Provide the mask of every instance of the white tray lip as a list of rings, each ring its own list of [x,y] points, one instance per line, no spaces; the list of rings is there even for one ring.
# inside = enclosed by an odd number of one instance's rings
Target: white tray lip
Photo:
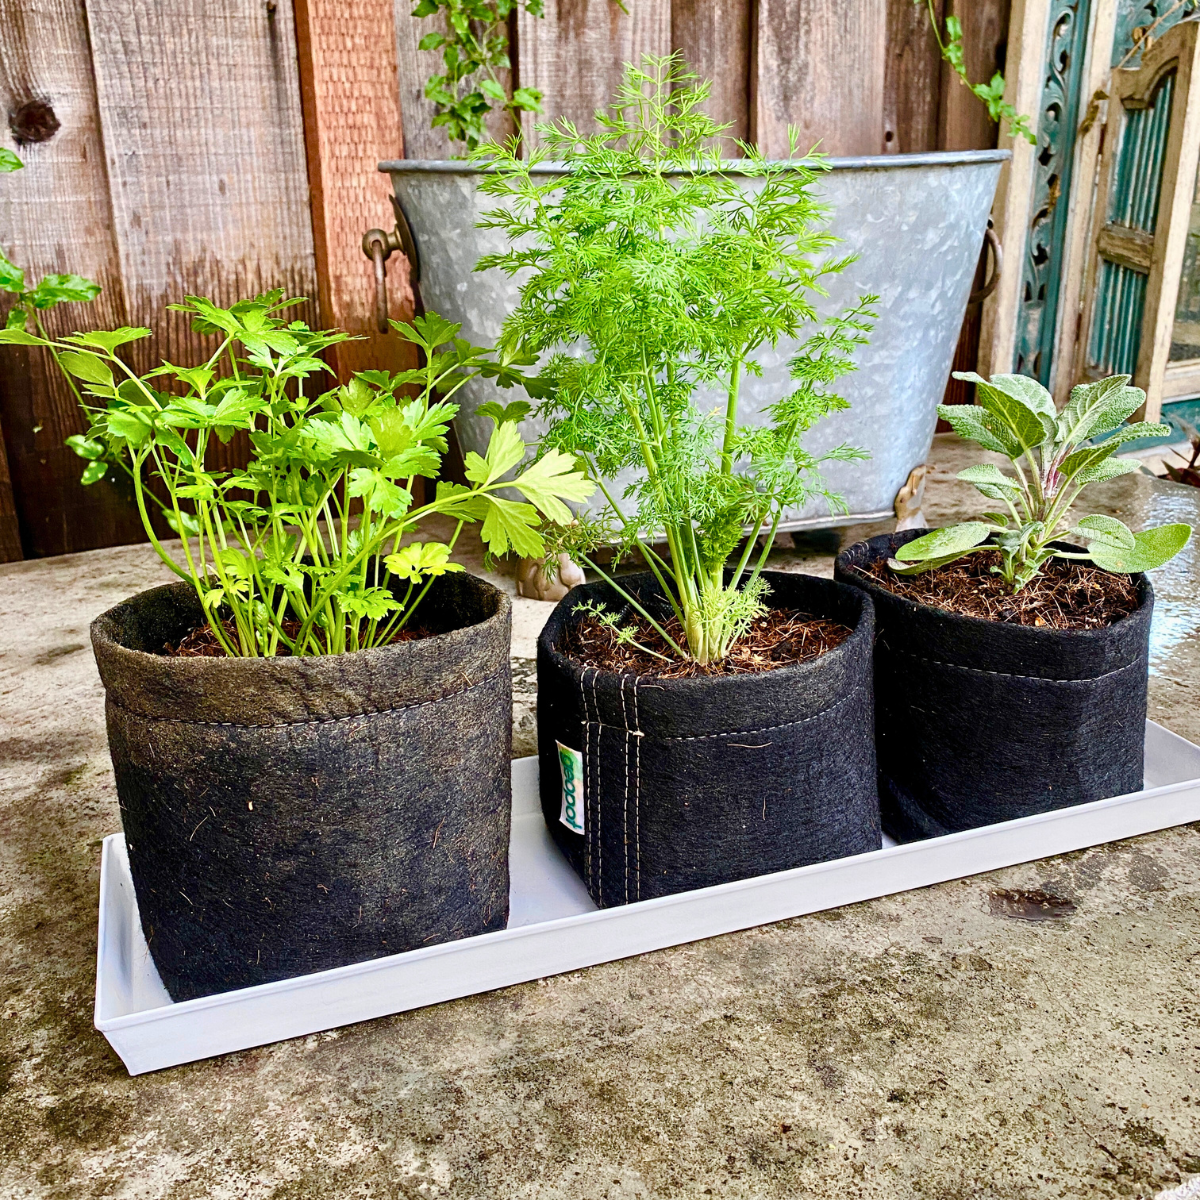
[[[399,962],[411,963],[466,953],[478,945],[520,941],[558,930],[619,921],[627,916],[694,903],[698,898],[709,899],[776,887],[781,883],[842,871],[865,860],[880,862],[933,853],[941,848],[989,838],[1008,831],[1083,819],[1093,814],[1197,788],[1200,777],[969,830],[700,889],[480,935],[291,978],[161,1006],[115,1017],[102,1016],[99,953],[94,1011],[94,1026],[105,1035],[167,1020],[179,1020],[198,1012],[240,1005],[248,999],[287,995],[320,982],[359,978],[394,967]],[[115,833],[103,838],[98,946],[103,945],[106,921],[103,901],[110,860],[123,833]],[[1197,750],[1194,744],[1149,720],[1158,732]],[[756,925],[752,924],[716,929],[709,936],[717,936]],[[900,888],[868,898],[879,898],[928,885],[914,884],[912,889]],[[513,767],[536,760],[536,756],[514,760]],[[1003,868],[985,867],[983,872]]]

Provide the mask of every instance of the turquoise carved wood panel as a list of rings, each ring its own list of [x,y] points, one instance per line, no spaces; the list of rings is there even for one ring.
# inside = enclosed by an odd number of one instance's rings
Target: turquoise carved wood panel
[[[1038,146],[1033,185],[1032,217],[1024,262],[1017,332],[1015,370],[1049,383],[1065,242],[1089,16],[1090,0],[1052,0],[1047,65],[1037,124]]]
[[[1155,230],[1160,200],[1164,153],[1169,129],[1175,78],[1173,73],[1163,77],[1145,107],[1123,109],[1120,115],[1119,141],[1112,168],[1106,225],[1152,234]],[[1094,373],[1134,375],[1139,354],[1148,279],[1147,272],[1137,267],[1101,257],[1096,299],[1088,346],[1089,365]]]
[[[1123,64],[1130,69],[1138,65],[1138,55],[1134,55],[1125,61],[1135,46],[1134,29],[1147,29],[1161,19],[1153,34],[1156,39],[1177,23],[1195,15],[1200,4],[1200,0],[1183,0],[1182,5],[1176,0],[1118,0],[1112,60],[1113,67]]]

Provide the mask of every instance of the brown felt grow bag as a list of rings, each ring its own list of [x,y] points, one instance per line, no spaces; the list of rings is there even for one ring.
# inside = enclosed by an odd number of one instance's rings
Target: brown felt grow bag
[[[885,830],[899,841],[910,841],[1009,820],[1136,791],[1142,788],[1152,587],[1144,575],[1135,576],[1140,604],[1132,613],[1104,629],[1060,631],[961,616],[899,597],[860,572],[928,530],[916,529],[859,542],[838,556],[834,577],[863,590],[874,601],[876,617],[875,696],[880,799]]]
[[[173,658],[154,653],[201,621],[199,604],[188,584],[169,585],[142,593],[99,616],[92,626],[93,645],[106,694],[107,726],[130,864],[145,936],[162,979],[175,1001],[269,982],[503,928],[507,923],[511,745],[510,600],[499,589],[466,573],[437,579],[416,618],[437,636],[339,656],[265,659]]]
[[[768,602],[840,622],[853,630],[850,639],[816,659],[756,674],[666,680],[583,668],[562,652],[579,603],[600,600],[619,613],[625,604],[604,582],[577,586],[559,603],[538,640],[540,792],[544,816],[551,833],[601,908],[634,902],[874,850],[881,846],[873,741],[871,677],[872,605],[863,593],[828,580],[798,574],[764,572],[772,590]],[[557,746],[559,742],[582,753],[583,834],[561,823],[562,781]],[[622,577],[621,584],[652,608],[665,602],[655,580],[648,574]]]

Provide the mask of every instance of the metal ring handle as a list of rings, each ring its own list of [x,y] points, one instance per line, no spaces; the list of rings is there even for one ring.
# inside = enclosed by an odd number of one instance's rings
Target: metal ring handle
[[[410,266],[410,281],[414,284],[419,283],[421,278],[420,260],[415,239],[405,212],[398,198],[394,194],[390,197],[395,220],[394,236],[398,248],[405,254]]]
[[[386,333],[388,329],[388,308],[386,262],[392,251],[388,243],[388,236],[381,229],[371,229],[363,236],[362,247],[365,254],[373,260],[375,279],[375,319],[376,327],[380,333]]]
[[[1001,277],[1003,266],[1003,250],[1002,245],[994,229],[992,220],[990,218],[985,232],[985,254],[987,246],[991,248],[992,256],[992,274],[990,279],[985,282],[984,286],[972,292],[968,301],[968,305],[977,305],[990,296],[998,285]]]

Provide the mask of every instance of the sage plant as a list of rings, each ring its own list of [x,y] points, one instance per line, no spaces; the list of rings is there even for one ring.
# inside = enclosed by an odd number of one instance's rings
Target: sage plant
[[[1186,546],[1192,527],[1178,522],[1135,533],[1119,520],[1107,515],[1088,515],[1072,520],[1069,513],[1085,486],[1139,470],[1138,462],[1114,456],[1119,447],[1134,439],[1169,435],[1170,425],[1143,422],[1125,423],[1145,402],[1145,394],[1123,374],[1075,387],[1065,408],[1058,413],[1051,395],[1037,380],[1021,375],[999,374],[986,381],[974,373],[955,373],[955,377],[976,384],[977,405],[940,405],[939,414],[961,436],[1010,459],[1012,475],[992,462],[969,467],[957,474],[988,499],[1003,504],[1003,511],[984,512],[978,519],[933,531],[902,546],[888,565],[899,574],[912,575],[944,566],[969,554],[999,549],[1001,562],[992,568],[1017,592],[1032,581],[1050,558],[1090,562],[1101,569],[1121,573],[1143,572],[1164,564]],[[1059,540],[1084,544],[1075,550]]]

